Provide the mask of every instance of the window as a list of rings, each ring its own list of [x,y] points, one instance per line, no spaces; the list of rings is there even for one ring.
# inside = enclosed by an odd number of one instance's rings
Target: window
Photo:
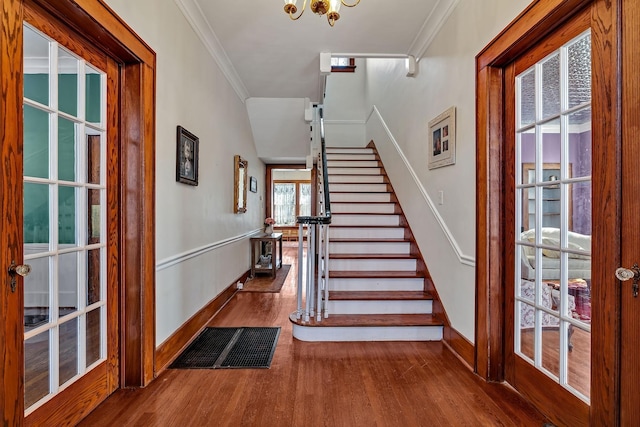
[[[349,72],[354,73],[356,67],[354,58],[340,57],[331,57],[331,72]]]
[[[309,181],[296,181],[292,182],[274,181],[274,188],[273,215],[276,222],[276,226],[289,226],[296,225],[296,216],[309,216],[311,213],[311,185]]]

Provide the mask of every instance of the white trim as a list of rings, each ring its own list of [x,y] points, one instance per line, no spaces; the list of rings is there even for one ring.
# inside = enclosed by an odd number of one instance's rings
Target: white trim
[[[407,170],[413,179],[424,199],[451,245],[460,263],[470,266],[475,267],[475,258],[469,255],[463,253],[455,238],[447,226],[445,221],[439,213],[434,203],[428,194],[414,170],[385,122],[375,104],[367,119],[367,123],[373,114],[376,114],[389,138],[397,152],[405,164]]]
[[[418,62],[425,53],[442,27],[457,5],[460,0],[439,0],[428,17],[410,46],[408,54],[414,56]]]
[[[367,121],[363,120],[337,120],[325,119],[324,122],[325,125],[365,125]]]
[[[187,260],[204,254],[213,250],[219,249],[224,246],[244,240],[256,233],[260,232],[263,229],[259,228],[240,235],[192,249],[183,253],[171,256],[156,263],[156,272],[160,271],[183,262]]]
[[[249,94],[247,89],[240,77],[215,33],[206,19],[201,9],[195,0],[173,0],[189,23],[198,37],[202,42],[218,65],[232,87],[242,102],[249,98]]]

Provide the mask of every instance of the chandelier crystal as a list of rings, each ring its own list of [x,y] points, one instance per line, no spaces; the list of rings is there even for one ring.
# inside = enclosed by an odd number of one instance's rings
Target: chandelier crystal
[[[335,23],[340,17],[339,10],[342,5],[349,7],[353,7],[359,4],[360,0],[356,0],[356,2],[352,4],[345,3],[345,0],[310,0],[309,6],[312,12],[321,16],[326,14],[329,25],[333,27]],[[291,20],[296,20],[300,18],[306,9],[307,0],[304,1],[300,14],[296,15],[298,9],[296,5],[297,0],[284,0],[285,5],[284,10],[289,16]]]

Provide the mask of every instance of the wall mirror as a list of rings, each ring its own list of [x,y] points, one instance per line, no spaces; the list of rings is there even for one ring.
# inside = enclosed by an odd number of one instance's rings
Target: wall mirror
[[[235,155],[234,160],[235,165],[234,170],[234,213],[245,213],[247,209],[247,202],[248,162],[239,155]]]

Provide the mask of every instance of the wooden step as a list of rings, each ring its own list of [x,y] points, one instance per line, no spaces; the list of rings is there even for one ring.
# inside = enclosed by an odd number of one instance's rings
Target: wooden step
[[[328,167],[328,172],[329,176],[334,175],[355,175],[360,176],[367,175],[380,176],[380,175],[384,176],[380,167],[371,167],[367,168],[361,167],[354,168],[348,167]]]
[[[329,183],[385,183],[385,176],[378,174],[374,175],[370,174],[329,174],[328,179]]]
[[[326,147],[326,154],[336,154],[334,153],[342,154],[347,154],[351,153],[355,154],[370,153],[375,153],[374,149],[367,147]]]
[[[312,327],[381,327],[414,326],[443,326],[444,322],[435,314],[367,314],[349,315],[335,314],[323,319],[319,322],[315,319],[310,319],[310,322],[305,322],[301,319],[295,319],[295,314],[291,314],[290,319],[294,324]]]
[[[332,203],[341,202],[349,203],[357,201],[368,202],[378,202],[382,203],[395,201],[391,192],[373,193],[362,193],[346,192],[342,193],[340,192],[336,193],[330,192],[330,199]]]
[[[395,214],[400,213],[396,203],[392,202],[369,202],[355,201],[353,202],[332,202],[331,205],[332,213],[336,214],[345,213],[354,213],[363,212],[387,214]]]
[[[330,253],[329,258],[332,259],[345,259],[356,260],[365,259],[369,260],[374,259],[386,259],[390,260],[407,259],[417,259],[418,257],[414,255],[408,254],[348,254],[342,254]]]
[[[330,270],[329,274],[330,278],[353,278],[374,279],[378,278],[391,279],[413,279],[418,278],[423,279],[426,277],[424,273],[419,271],[336,271]]]
[[[329,291],[329,300],[334,301],[338,301],[363,300],[367,301],[382,300],[392,301],[403,300],[429,300],[433,299],[432,294],[427,291]]]

